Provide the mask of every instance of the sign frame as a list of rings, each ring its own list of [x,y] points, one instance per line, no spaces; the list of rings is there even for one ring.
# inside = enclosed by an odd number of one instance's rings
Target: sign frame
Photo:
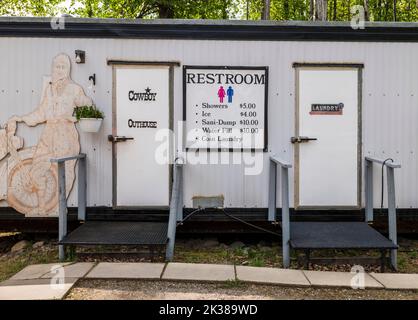
[[[205,69],[210,70],[261,70],[265,72],[264,104],[264,143],[262,148],[203,148],[192,148],[186,147],[186,138],[187,132],[183,133],[183,147],[186,152],[191,151],[195,151],[204,150],[208,152],[235,152],[233,151],[240,152],[249,151],[253,152],[257,151],[268,152],[268,97],[269,75],[269,66],[229,66],[207,65],[183,65],[183,120],[186,125],[187,118],[187,89],[186,78],[187,70]],[[185,125],[186,129],[188,127]]]

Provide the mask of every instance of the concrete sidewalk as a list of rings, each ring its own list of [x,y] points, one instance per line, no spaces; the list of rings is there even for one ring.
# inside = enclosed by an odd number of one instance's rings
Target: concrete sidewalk
[[[170,263],[103,263],[96,264],[90,263],[77,263],[32,265],[27,267],[6,281],[0,284],[0,300],[63,299],[79,279],[137,279],[181,281],[199,281],[214,282],[237,281],[286,286],[306,287],[351,288],[405,290],[418,290],[418,274],[373,273],[363,274],[344,272],[328,272],[287,269],[252,267],[244,266],[209,264]]]

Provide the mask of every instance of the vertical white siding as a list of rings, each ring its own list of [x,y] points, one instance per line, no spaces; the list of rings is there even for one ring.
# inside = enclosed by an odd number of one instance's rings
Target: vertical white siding
[[[74,59],[74,50],[79,49],[86,51],[86,63],[80,65],[73,63],[72,78],[86,89],[86,93],[91,96],[98,107],[104,110],[106,118],[100,135],[80,133],[81,148],[88,155],[88,206],[112,206],[112,185],[111,146],[106,137],[111,132],[112,88],[112,78],[111,67],[106,64],[106,59],[118,59],[152,61],[178,61],[183,65],[269,66],[268,127],[269,151],[289,161],[293,161],[293,149],[289,138],[294,134],[295,82],[293,62],[364,63],[363,78],[363,155],[372,155],[384,158],[389,156],[402,163],[403,168],[396,172],[398,205],[403,208],[418,207],[418,166],[417,162],[418,108],[418,43],[302,42],[159,40],[78,39],[22,38],[0,38],[0,124],[14,114],[22,115],[31,111],[39,104],[43,75],[50,75],[50,64],[56,54],[64,52]],[[232,207],[267,207],[268,155],[265,153],[263,174],[255,176],[244,176],[244,165],[198,165],[186,167],[184,188],[186,205],[191,207],[191,198],[195,195],[225,195],[225,205]],[[175,124],[182,119],[182,68],[176,68],[174,87]],[[18,134],[24,136],[27,145],[35,145],[42,127],[30,131],[22,125]],[[89,75],[96,73],[97,84],[92,90],[87,89]],[[75,205],[77,192],[73,192],[69,200],[70,205]],[[379,205],[379,188],[375,188],[375,206]],[[376,187],[381,182],[376,166]],[[293,190],[293,172],[291,172],[291,187]],[[294,200],[291,194],[291,206]]]

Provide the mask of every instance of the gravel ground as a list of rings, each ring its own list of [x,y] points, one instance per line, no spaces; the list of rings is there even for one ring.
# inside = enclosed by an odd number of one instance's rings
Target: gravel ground
[[[298,299],[313,300],[317,299],[332,300],[336,299],[341,300],[356,300],[361,299],[372,300],[376,299],[393,300],[418,300],[418,291],[371,290],[331,289],[299,288],[249,284],[237,282],[229,282],[216,284],[212,283],[175,282],[163,281],[123,280],[84,280],[78,282],[67,296],[67,299],[74,300],[160,300],[168,299],[179,300],[289,300]]]

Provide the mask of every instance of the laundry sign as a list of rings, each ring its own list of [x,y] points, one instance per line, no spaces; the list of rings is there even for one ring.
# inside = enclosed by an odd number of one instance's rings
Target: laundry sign
[[[184,89],[184,119],[186,123],[186,149],[266,149],[266,129],[267,125],[266,116],[268,77],[268,67],[213,67],[185,66],[183,71]]]
[[[344,104],[343,103],[340,103],[336,104],[312,104],[311,106],[311,110],[309,113],[312,115],[342,115],[343,113]]]

